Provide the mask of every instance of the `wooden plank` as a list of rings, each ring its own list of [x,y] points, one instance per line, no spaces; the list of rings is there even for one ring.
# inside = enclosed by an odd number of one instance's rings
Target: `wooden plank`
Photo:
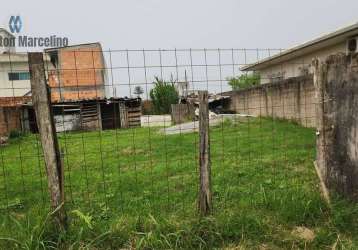
[[[141,115],[142,114],[138,112],[136,113],[128,113],[128,118],[136,117],[140,117]]]
[[[204,216],[210,214],[212,207],[211,177],[210,147],[209,132],[209,120],[208,97],[208,91],[199,91],[199,157],[200,179],[200,186],[198,204],[200,214]]]
[[[316,161],[314,161],[314,166],[318,177],[320,182],[321,189],[322,195],[324,199],[329,206],[331,205],[330,197],[329,193],[328,188],[327,188],[323,178],[320,170],[318,166]]]
[[[30,78],[31,85],[33,106],[36,114],[36,119],[41,141],[46,168],[48,183],[48,187],[51,198],[51,204],[55,221],[61,230],[66,228],[66,213],[64,207],[64,197],[63,167],[54,122],[51,106],[50,95],[49,89],[47,85],[43,58],[43,54],[39,52],[35,53],[28,53],[28,57],[31,80]]]
[[[129,121],[129,125],[140,125],[140,121]]]
[[[97,112],[98,110],[97,114],[99,130],[102,130],[102,118],[101,107],[100,103],[97,103]]]
[[[128,112],[140,112],[141,111],[141,107],[133,107],[129,108],[127,107]]]
[[[319,59],[314,59],[312,62],[314,74],[315,100],[316,98],[316,145],[317,153],[315,165],[316,171],[318,176],[320,180],[321,189],[326,191],[325,196],[329,197],[329,193],[329,192],[326,186],[327,173],[326,170],[327,169],[326,162],[326,147],[325,136],[326,130],[325,126],[326,124],[324,116],[324,84],[326,77],[326,66],[321,63]],[[329,203],[329,198],[325,200]]]
[[[124,103],[120,103],[119,105],[120,119],[121,128],[128,128],[128,114],[127,109]]]
[[[189,104],[172,104],[171,107],[171,112],[172,120],[174,124],[180,124],[188,121],[192,121],[195,116],[195,110],[193,106]]]

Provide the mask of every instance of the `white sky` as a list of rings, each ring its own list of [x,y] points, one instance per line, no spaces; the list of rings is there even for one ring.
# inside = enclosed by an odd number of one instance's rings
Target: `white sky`
[[[354,22],[358,22],[358,0],[352,0],[290,0],[250,1],[234,0],[116,0],[88,1],[82,0],[40,1],[19,0],[15,1],[2,1],[0,11],[0,24],[6,28],[10,15],[21,15],[23,22],[23,34],[35,36],[48,36],[54,34],[58,36],[67,36],[72,44],[92,42],[101,42],[103,49],[144,49],[203,48],[287,48]],[[183,73],[179,72],[179,78],[183,78]],[[148,81],[153,80],[150,75]]]

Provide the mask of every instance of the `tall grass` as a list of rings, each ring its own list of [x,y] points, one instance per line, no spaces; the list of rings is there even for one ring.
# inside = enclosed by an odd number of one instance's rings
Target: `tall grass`
[[[198,218],[196,201],[198,186],[197,159],[197,133],[165,136],[159,133],[157,128],[146,128],[111,131],[59,134],[60,143],[65,153],[66,207],[69,219],[68,231],[58,233],[51,227],[46,181],[42,157],[37,157],[35,153],[41,151],[35,135],[25,135],[19,140],[10,140],[10,144],[0,149],[0,165],[4,174],[0,175],[1,196],[0,207],[0,249],[48,249],[52,248],[67,249],[206,249],[218,248],[247,249],[307,249],[358,249],[358,206],[336,197],[331,209],[326,206],[319,193],[318,181],[312,164],[315,154],[314,130],[288,122],[261,118],[239,123],[225,122],[211,130],[211,151],[214,212],[207,218]],[[315,236],[313,240],[307,240],[293,233],[296,227],[303,227],[313,231]]]

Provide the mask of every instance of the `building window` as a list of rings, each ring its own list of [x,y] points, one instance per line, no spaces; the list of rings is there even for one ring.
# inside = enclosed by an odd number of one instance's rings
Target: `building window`
[[[8,73],[9,82],[10,81],[25,80],[29,80],[30,78],[30,73],[28,72],[10,72],[12,73]]]

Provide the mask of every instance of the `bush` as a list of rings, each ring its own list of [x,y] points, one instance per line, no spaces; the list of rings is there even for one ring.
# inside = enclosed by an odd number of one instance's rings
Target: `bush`
[[[171,109],[171,104],[175,104],[178,103],[179,97],[177,90],[176,90],[173,82],[170,83],[158,78],[159,77],[155,77],[156,81],[153,83],[155,84],[154,88],[150,90],[150,97],[153,103],[153,107],[155,115],[156,114],[169,114]]]
[[[255,73],[251,74],[246,74],[239,76],[226,79],[228,80],[228,84],[231,86],[233,90],[238,90],[248,88],[259,84],[260,82],[260,76],[258,73]]]
[[[19,138],[23,136],[25,134],[21,131],[17,130],[12,130],[9,135],[9,138],[12,139]]]

